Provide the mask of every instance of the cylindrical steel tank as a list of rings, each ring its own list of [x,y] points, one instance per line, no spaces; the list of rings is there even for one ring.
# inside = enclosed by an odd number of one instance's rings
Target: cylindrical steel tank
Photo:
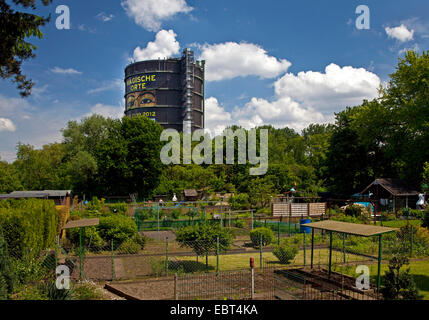
[[[194,61],[193,52],[188,49],[184,49],[182,58],[174,58],[142,61],[130,64],[125,69],[125,84],[126,90],[125,95],[126,115],[130,116],[142,114],[157,122],[165,128],[171,128],[181,131],[187,132],[199,129],[204,128],[204,62]]]

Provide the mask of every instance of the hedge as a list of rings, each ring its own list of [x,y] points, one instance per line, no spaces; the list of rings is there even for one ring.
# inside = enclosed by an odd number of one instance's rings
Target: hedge
[[[51,246],[54,242],[57,234],[58,214],[53,200],[30,199],[21,199],[19,200],[12,200],[0,201],[0,223],[3,228],[5,238],[11,255],[18,258],[27,257],[31,258],[39,256],[42,250]]]

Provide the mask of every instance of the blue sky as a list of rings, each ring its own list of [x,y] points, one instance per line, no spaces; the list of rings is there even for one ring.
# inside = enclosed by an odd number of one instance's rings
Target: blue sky
[[[30,98],[22,99],[10,80],[0,80],[0,157],[9,161],[14,159],[17,142],[28,143],[40,147],[44,144],[61,140],[61,130],[69,120],[78,120],[93,113],[100,113],[107,116],[120,117],[123,112],[124,68],[132,60],[170,56],[179,56],[185,47],[191,47],[199,58],[207,59],[206,108],[206,126],[213,130],[220,130],[226,125],[235,123],[248,127],[264,124],[271,124],[277,127],[289,126],[299,131],[310,123],[333,121],[333,114],[345,108],[375,97],[379,85],[385,83],[405,49],[427,50],[429,45],[429,2],[424,0],[395,1],[377,0],[366,1],[338,0],[323,1],[315,0],[288,1],[268,0],[263,2],[238,0],[231,1],[217,0],[110,0],[62,0],[45,7],[39,4],[36,13],[43,15],[51,14],[51,22],[43,28],[44,39],[32,41],[38,46],[36,58],[24,63],[23,71],[37,83]],[[67,5],[70,10],[71,30],[58,30],[54,24],[59,15],[54,12],[58,5]],[[355,22],[359,15],[355,13],[356,7],[363,4],[369,8],[370,28],[366,30],[357,30]]]

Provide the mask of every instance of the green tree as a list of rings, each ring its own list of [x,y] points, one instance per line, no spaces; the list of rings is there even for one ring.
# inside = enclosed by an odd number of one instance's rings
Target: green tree
[[[13,163],[18,173],[23,186],[26,190],[62,189],[66,189],[69,187],[65,173],[65,166],[64,161],[65,153],[63,144],[57,143],[52,143],[54,144],[45,145],[39,150],[30,145],[22,144],[18,144],[17,160]]]
[[[262,208],[264,208],[268,206],[271,200],[271,197],[276,194],[276,191],[273,184],[268,177],[260,178],[258,177],[250,181],[249,188],[249,198],[252,205]]]
[[[23,97],[30,95],[34,83],[26,78],[21,69],[22,62],[31,58],[35,57],[34,51],[38,48],[33,44],[26,41],[26,39],[31,37],[42,38],[43,34],[39,29],[49,21],[49,17],[47,18],[24,12],[13,9],[5,0],[0,0],[0,37],[1,41],[0,52],[0,76],[4,79],[13,77],[13,82],[17,83],[17,87]],[[36,9],[36,4],[37,0],[13,0],[14,5],[20,5],[25,9],[29,8]],[[45,5],[49,5],[53,0],[40,0]]]
[[[385,300],[417,300],[421,298],[415,283],[410,273],[410,269],[402,270],[401,269],[404,265],[408,265],[409,261],[407,257],[403,255],[395,255],[389,262],[389,270],[385,273],[384,280],[384,285],[380,290]]]
[[[9,193],[13,191],[20,190],[23,188],[19,178],[18,172],[17,171],[13,165],[6,162],[0,160],[0,194],[3,193]]]
[[[208,256],[210,252],[216,250],[217,242],[217,237],[219,237],[219,248],[220,252],[224,252],[230,248],[232,243],[232,235],[229,230],[221,227],[217,224],[213,224],[204,223],[180,228],[175,232],[176,236],[176,241],[178,241],[182,247],[188,247],[193,249],[197,256],[201,256],[205,255],[206,259],[206,267],[208,267]]]

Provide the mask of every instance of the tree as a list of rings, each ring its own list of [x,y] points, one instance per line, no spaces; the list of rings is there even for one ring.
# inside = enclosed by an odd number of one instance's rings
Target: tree
[[[258,177],[250,181],[249,188],[249,198],[252,204],[259,207],[264,208],[270,203],[272,197],[276,192],[276,191],[269,177],[260,178]]]
[[[31,90],[34,84],[32,80],[28,80],[22,73],[21,66],[23,61],[35,57],[34,51],[38,48],[24,39],[31,37],[43,38],[43,34],[39,28],[45,25],[50,19],[50,17],[46,18],[32,14],[22,12],[12,9],[10,5],[4,0],[0,0],[0,37],[1,41],[0,50],[0,76],[4,79],[14,77],[13,82],[17,83],[17,87],[20,91],[21,96],[25,97],[31,94]],[[35,5],[38,0],[13,0],[14,4],[23,6],[25,8],[37,9]],[[50,4],[53,0],[40,0],[45,6]]]
[[[54,144],[45,145],[39,150],[30,145],[22,144],[18,144],[17,160],[13,164],[18,173],[23,186],[26,190],[63,189],[69,187],[65,173],[64,157],[65,157],[64,145],[59,143],[52,143]]]
[[[384,286],[380,290],[385,300],[416,300],[421,298],[415,283],[413,279],[411,274],[409,273],[410,269],[404,270],[400,270],[403,266],[409,264],[408,258],[404,255],[395,255],[389,262],[389,270],[385,273],[384,280]]]
[[[3,193],[9,193],[13,191],[20,190],[23,188],[19,178],[18,173],[13,165],[6,162],[0,160],[0,194]]]
[[[178,241],[182,247],[188,247],[193,249],[197,256],[201,256],[205,255],[206,259],[206,267],[208,267],[208,256],[211,251],[216,250],[217,243],[217,239],[219,236],[219,251],[222,252],[228,250],[232,243],[232,235],[228,229],[223,228],[217,224],[212,225],[207,223],[184,227],[176,230],[176,241]]]
[[[7,299],[7,295],[12,292],[15,284],[16,278],[13,272],[9,255],[8,250],[7,244],[3,235],[3,231],[0,225],[0,300],[4,300]]]

